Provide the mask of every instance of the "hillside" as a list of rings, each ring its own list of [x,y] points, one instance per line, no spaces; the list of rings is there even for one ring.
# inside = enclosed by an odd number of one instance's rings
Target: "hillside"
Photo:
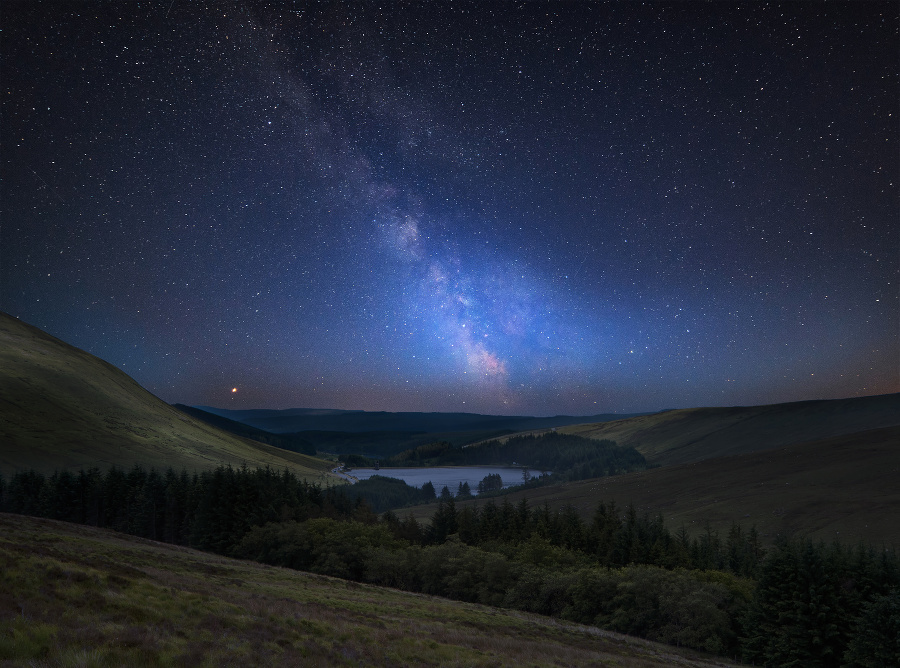
[[[298,408],[279,410],[256,409],[250,410],[233,410],[197,405],[199,409],[275,433],[283,433],[309,431],[331,431],[348,433],[393,431],[398,432],[433,433],[522,431],[538,429],[545,429],[567,425],[604,422],[630,416],[611,414],[578,417],[568,416],[539,417],[486,415],[467,413],[446,413],[362,411],[309,409]]]
[[[621,445],[635,447],[652,464],[666,466],[783,447],[791,444],[829,438],[867,430],[900,425],[900,393],[848,399],[809,401],[746,407],[680,409],[608,422],[560,427],[559,431],[597,439],[610,439]]]
[[[316,449],[310,442],[294,434],[275,434],[252,426],[192,407],[177,403],[171,405],[180,411],[226,432],[295,452],[300,452],[304,454],[315,455]]]
[[[637,668],[663,666],[726,666],[728,662],[619,634],[542,617],[408,593],[222,557],[93,528],[0,513],[0,660],[15,665],[198,665],[296,666],[387,665],[544,666],[623,665]]]
[[[62,469],[130,467],[138,463],[150,467],[195,470],[207,469],[223,464],[289,468],[301,476],[312,478],[324,475],[328,464],[315,458],[291,452],[229,434],[173,408],[138,385],[131,377],[104,361],[8,315],[0,313],[0,473],[30,468],[45,472]]]
[[[696,536],[708,521],[724,537],[734,521],[748,529],[754,524],[768,543],[778,534],[799,533],[827,541],[837,538],[848,545],[860,541],[900,546],[900,485],[900,427],[888,427],[773,449],[670,466],[617,476],[605,477],[514,493],[506,497],[514,504],[526,497],[532,507],[547,503],[554,509],[570,503],[589,519],[600,501],[614,501],[623,508],[632,502],[641,513],[661,514],[670,530],[676,531],[683,525]],[[415,516],[425,520],[433,514],[435,506],[415,508]],[[457,503],[458,508],[478,501]]]

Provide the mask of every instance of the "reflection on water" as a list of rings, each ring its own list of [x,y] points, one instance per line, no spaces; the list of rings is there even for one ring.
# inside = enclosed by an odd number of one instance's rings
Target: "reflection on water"
[[[523,468],[501,467],[473,467],[437,467],[415,468],[356,468],[346,471],[343,476],[354,482],[370,478],[375,475],[400,479],[411,486],[420,487],[430,480],[438,494],[445,485],[454,495],[461,483],[467,482],[473,494],[477,493],[477,485],[489,474],[499,474],[505,487],[523,483]],[[541,471],[524,469],[530,477],[540,476]]]

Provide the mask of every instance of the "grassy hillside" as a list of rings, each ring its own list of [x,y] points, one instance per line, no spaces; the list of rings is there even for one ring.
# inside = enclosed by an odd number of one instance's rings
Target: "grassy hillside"
[[[837,538],[850,545],[858,540],[900,546],[900,485],[900,427],[889,427],[774,449],[671,466],[617,476],[601,478],[514,493],[508,497],[513,504],[526,497],[532,506],[547,503],[554,509],[572,503],[587,519],[600,501],[615,500],[621,507],[633,502],[641,513],[661,514],[673,532],[683,525],[693,534],[700,532],[707,521],[725,537],[733,521],[746,527],[755,525],[767,541],[779,533],[799,533],[828,541]],[[414,513],[422,519],[430,518],[435,506],[417,508]],[[471,502],[457,503],[459,509]]]
[[[324,475],[328,464],[315,458],[291,452],[229,434],[176,410],[138,385],[132,378],[104,361],[5,314],[0,314],[0,472],[32,468],[49,473],[57,469],[130,467],[137,463],[147,466],[192,470],[209,469],[221,464],[285,467],[311,479]]]
[[[281,449],[312,455],[316,455],[316,448],[312,443],[294,434],[276,434],[259,429],[243,423],[226,418],[192,407],[177,403],[171,405],[180,411],[226,432],[260,442],[275,446]]]
[[[721,666],[730,664],[693,653],[617,634],[540,617],[385,589],[246,562],[67,523],[0,514],[0,661],[7,665],[96,665],[188,666],[251,665],[331,666],[352,665],[575,666],[585,665],[654,666]]]
[[[203,406],[197,406],[203,410],[275,433],[286,433],[312,431],[365,432],[406,431],[434,433],[481,432],[504,432],[543,429],[588,422],[594,423],[620,419],[628,415],[604,414],[577,417],[569,416],[536,417],[524,416],[503,416],[466,413],[360,411],[309,409],[297,408],[280,410],[268,409],[234,410]]]
[[[837,400],[810,401],[746,407],[681,409],[609,422],[561,427],[557,431],[598,439],[610,439],[621,445],[636,447],[650,463],[665,466],[763,450],[854,433],[866,430],[900,425],[900,394],[895,394]]]
[[[459,446],[493,437],[505,435],[510,432],[421,432],[399,431],[349,432],[333,431],[303,431],[301,432],[288,432],[278,435],[305,440],[314,445],[318,451],[336,454],[359,454],[375,459],[383,459],[395,454],[426,444],[444,440]]]

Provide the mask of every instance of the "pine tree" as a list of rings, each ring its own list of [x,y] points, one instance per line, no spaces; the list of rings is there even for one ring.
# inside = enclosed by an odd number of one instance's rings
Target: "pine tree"
[[[91,526],[98,526],[100,521],[102,486],[102,474],[98,468],[94,467],[86,471],[82,470],[78,474],[77,484],[80,521]]]
[[[421,525],[410,513],[402,523],[398,538],[409,542],[416,545],[424,544],[424,536]]]
[[[593,547],[593,551],[599,564],[605,566],[611,566],[617,534],[622,524],[617,516],[617,509],[613,500],[608,507],[603,502],[599,503],[592,520],[589,539]]]
[[[517,542],[519,538],[521,531],[519,516],[507,497],[505,497],[501,506],[499,519],[501,530],[498,537],[505,542]]]
[[[478,531],[478,544],[483,543],[489,540],[494,540],[500,535],[502,528],[499,511],[492,498],[481,510],[479,514]]]
[[[794,602],[794,595],[799,589],[798,577],[799,569],[797,556],[793,547],[786,539],[780,539],[764,564],[755,594],[744,620],[743,654],[745,660],[766,665],[786,665],[797,659],[793,655],[793,641],[801,636],[799,620]]]
[[[578,511],[570,504],[568,504],[559,511],[560,525],[560,535],[561,545],[572,550],[584,550],[587,548],[586,529]]]
[[[518,530],[518,535],[517,539],[520,541],[528,539],[532,532],[532,518],[527,499],[523,497],[521,501],[516,506],[516,519]]]
[[[457,532],[457,516],[454,502],[452,497],[447,501],[439,500],[438,507],[432,519],[427,532],[429,542],[433,544],[441,544],[451,535]]]
[[[461,510],[457,512],[457,532],[461,541],[470,545],[474,545],[478,543],[479,527],[478,509],[470,506],[466,506]]]
[[[855,631],[844,658],[845,665],[855,668],[890,668],[900,665],[900,589],[893,589],[888,594],[875,596],[871,601],[865,603],[855,626]]]
[[[755,595],[744,621],[744,658],[749,661],[781,666],[804,666],[828,668],[840,665],[844,647],[840,629],[847,621],[842,616],[833,573],[829,572],[823,556],[824,549],[806,541],[802,544],[792,543],[782,539],[777,542],[774,550],[764,562]]]

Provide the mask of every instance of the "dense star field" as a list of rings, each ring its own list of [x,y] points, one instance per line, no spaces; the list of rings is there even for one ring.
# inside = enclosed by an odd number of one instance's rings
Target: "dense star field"
[[[0,308],[111,362],[166,401],[230,407],[312,407],[532,414],[629,412],[686,406],[748,404],[898,392],[899,245],[898,3],[563,3],[208,4],[166,0],[140,3],[5,2],[2,12]]]

